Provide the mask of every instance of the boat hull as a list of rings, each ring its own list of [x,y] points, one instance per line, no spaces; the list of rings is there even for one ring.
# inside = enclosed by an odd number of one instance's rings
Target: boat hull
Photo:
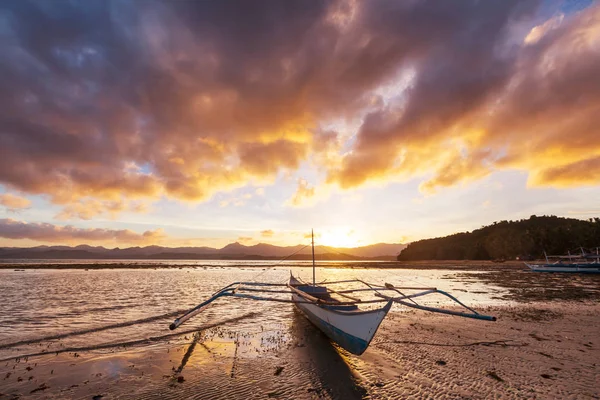
[[[384,307],[379,309],[366,311],[357,310],[351,311],[341,311],[328,308],[328,306],[309,303],[300,295],[293,293],[292,298],[297,308],[305,315],[307,319],[317,327],[327,336],[341,347],[353,354],[360,355],[366,350],[374,336],[379,326],[391,308],[393,301],[389,301]]]
[[[596,274],[600,273],[600,263],[569,264],[563,264],[559,263],[553,264],[547,264],[535,265],[526,263],[526,266],[530,268],[532,271],[539,272],[571,273],[585,273]]]

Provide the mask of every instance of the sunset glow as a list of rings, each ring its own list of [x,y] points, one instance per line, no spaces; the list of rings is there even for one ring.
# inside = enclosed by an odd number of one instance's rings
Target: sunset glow
[[[361,240],[357,236],[354,231],[349,229],[339,228],[333,229],[327,229],[321,232],[317,238],[316,242],[326,246],[339,247],[357,247],[363,244]]]
[[[342,247],[401,242],[471,230],[495,221],[548,214],[581,218],[597,217],[600,198],[600,3],[588,1],[413,2],[357,1],[162,2],[151,1],[5,2],[0,8],[3,19],[3,62],[0,68],[2,94],[0,142],[0,246],[74,245],[133,246],[224,246],[229,243],[293,245],[307,242],[305,235],[314,227],[320,244]]]

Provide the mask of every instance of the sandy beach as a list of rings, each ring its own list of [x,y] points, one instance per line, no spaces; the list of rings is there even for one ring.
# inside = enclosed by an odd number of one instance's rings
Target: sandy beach
[[[0,400],[255,400],[405,400],[523,399],[600,400],[600,0],[0,0]]]
[[[325,398],[336,399],[404,399],[408,398],[473,399],[495,398],[510,399],[600,399],[600,343],[597,336],[600,323],[600,279],[596,277],[534,274],[523,270],[496,274],[492,271],[482,275],[468,272],[454,277],[466,283],[475,280],[491,289],[501,287],[496,304],[478,307],[479,311],[498,316],[498,322],[482,322],[395,307],[384,321],[369,349],[360,357],[351,355],[333,345],[298,312],[291,307],[285,308],[285,324],[266,324],[264,312],[252,310],[252,303],[245,303],[245,311],[234,318],[219,315],[206,322],[174,332],[162,331],[153,336],[89,346],[63,344],[65,339],[48,337],[0,345],[22,356],[16,359],[7,357],[0,362],[0,399],[35,398],[73,398],[80,399],[145,398],[246,399],[250,398],[309,399]],[[97,324],[100,328],[86,334],[98,335],[115,327]],[[160,327],[172,320],[171,315],[157,316]]]

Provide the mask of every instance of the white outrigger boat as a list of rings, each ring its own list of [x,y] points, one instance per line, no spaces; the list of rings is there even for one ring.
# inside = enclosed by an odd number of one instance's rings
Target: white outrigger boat
[[[587,254],[582,247],[580,255],[571,255],[570,253],[566,256],[550,256],[543,252],[547,263],[541,264],[533,264],[525,263],[526,266],[535,272],[577,273],[590,273],[595,274],[600,273],[600,254],[598,246],[595,250],[595,254],[591,252]],[[550,261],[554,259],[557,261]]]
[[[376,285],[358,279],[328,282],[315,283],[314,237],[312,238],[313,284],[304,282],[290,274],[289,282],[285,284],[258,282],[235,282],[216,292],[208,299],[176,319],[170,326],[171,331],[175,329],[187,320],[206,309],[213,301],[221,297],[234,297],[253,300],[292,303],[316,326],[334,342],[352,354],[360,355],[366,350],[380,325],[394,303],[421,310],[495,322],[496,317],[479,314],[448,293],[435,288],[413,287],[396,287],[390,284]],[[418,304],[414,299],[437,293],[445,296],[461,306],[465,311],[445,309]],[[361,284],[360,288],[333,290],[336,285]],[[351,295],[360,292],[367,292],[375,295],[370,299],[361,299]],[[378,306],[382,307],[362,310],[359,306]],[[291,299],[276,296],[281,294],[291,294]],[[404,291],[412,291],[409,295]]]

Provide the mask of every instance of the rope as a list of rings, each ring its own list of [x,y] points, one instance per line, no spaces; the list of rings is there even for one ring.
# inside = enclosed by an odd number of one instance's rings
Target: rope
[[[267,272],[272,269],[276,267],[293,256],[297,254],[306,248],[310,246],[311,245],[306,245],[301,248],[295,252],[287,256],[271,266],[267,268],[250,279],[249,281],[252,282],[256,281],[259,277]]]
[[[345,253],[338,252],[333,249],[333,248],[329,247],[329,250],[334,253],[345,256],[348,256],[352,258],[357,261],[361,261],[363,259],[362,258]],[[420,285],[424,285],[423,284],[415,279],[410,278],[405,276],[402,278],[414,282]],[[402,295],[403,296],[405,296],[405,294],[396,289],[396,291]],[[357,280],[362,280],[357,277],[356,273],[355,272],[354,277]],[[418,304],[417,302],[412,299],[410,299],[414,304]],[[375,289],[376,293],[380,293],[376,291]],[[370,285],[366,285],[369,286],[370,288]]]

